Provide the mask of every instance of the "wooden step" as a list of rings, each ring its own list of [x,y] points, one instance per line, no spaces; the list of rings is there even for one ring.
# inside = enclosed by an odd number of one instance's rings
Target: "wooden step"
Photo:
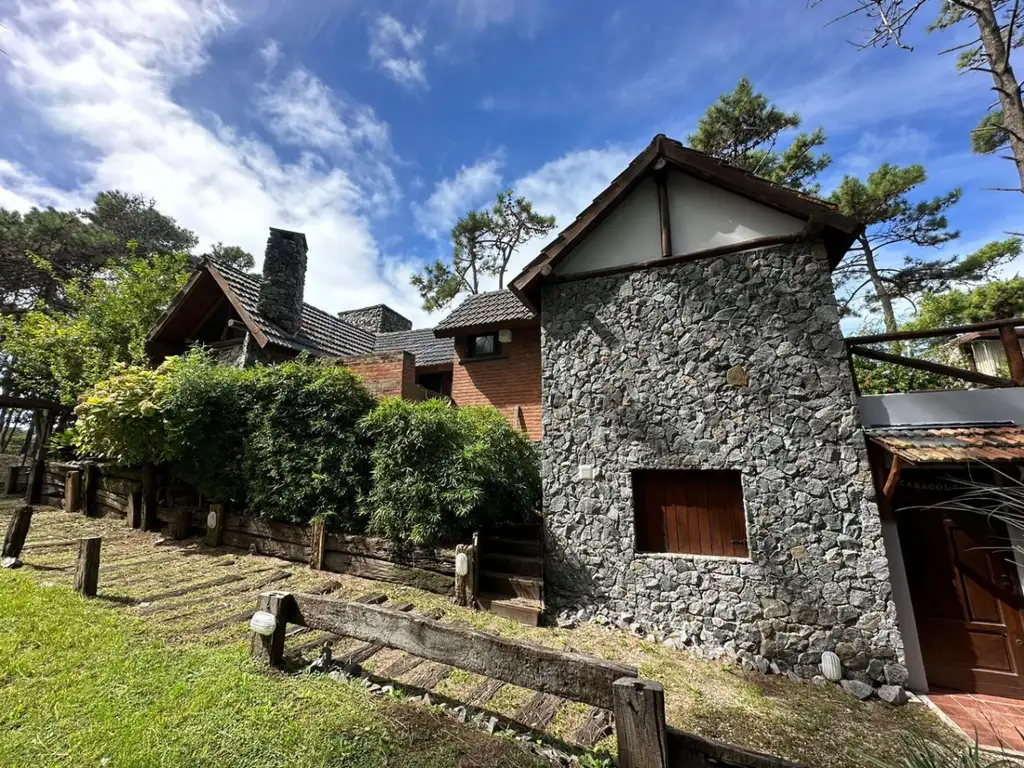
[[[480,544],[485,557],[492,554],[511,555],[525,557],[542,557],[542,543],[540,539],[529,539],[495,538],[493,539],[486,539]]]
[[[482,607],[497,615],[508,618],[528,626],[538,626],[543,610],[542,604],[537,601],[520,598],[510,598],[502,595],[480,594],[479,599]]]
[[[480,575],[480,591],[540,601],[543,597],[543,579],[531,576],[513,576],[481,570]]]
[[[524,576],[543,577],[543,557],[527,557],[503,554],[485,551],[481,565],[482,569],[490,573],[497,573],[515,576]]]

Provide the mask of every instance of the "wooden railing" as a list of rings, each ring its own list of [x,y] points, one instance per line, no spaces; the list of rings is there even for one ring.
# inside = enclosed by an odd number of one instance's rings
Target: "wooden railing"
[[[276,621],[271,635],[252,634],[252,656],[274,667],[283,667],[287,626],[293,624],[361,640],[366,643],[400,650],[418,657],[508,683],[614,712],[619,764],[622,768],[709,768],[716,765],[737,768],[801,768],[790,762],[716,742],[666,726],[663,689],[660,684],[640,679],[636,668],[586,655],[531,645],[374,604],[341,601],[320,595],[273,592],[261,594],[256,610],[272,614]]]
[[[851,366],[854,356],[903,366],[990,387],[1024,387],[1024,355],[1015,329],[1024,325],[1024,318],[1018,318],[994,320],[959,326],[848,337],[844,339]],[[954,337],[970,333],[997,329],[1008,363],[1010,379],[900,354],[873,349],[866,345],[887,342],[895,342],[925,339]],[[856,375],[853,382],[857,388]]]

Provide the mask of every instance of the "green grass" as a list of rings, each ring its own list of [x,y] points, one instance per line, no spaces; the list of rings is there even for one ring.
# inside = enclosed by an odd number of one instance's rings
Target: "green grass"
[[[87,601],[64,587],[42,587],[25,572],[3,571],[0,580],[0,766],[409,766],[484,766],[498,768],[542,765],[515,745],[457,724],[431,709],[373,697],[359,683],[340,683],[322,676],[284,676],[257,668],[248,660],[248,648],[241,642],[214,649],[180,645],[169,647],[146,631],[143,623],[97,601]]]

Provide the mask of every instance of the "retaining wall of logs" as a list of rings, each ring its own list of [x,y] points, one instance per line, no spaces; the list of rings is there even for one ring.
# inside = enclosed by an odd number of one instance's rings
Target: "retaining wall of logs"
[[[408,585],[445,595],[455,594],[455,549],[402,547],[385,539],[325,532],[322,525],[299,525],[250,517],[206,502],[196,490],[161,472],[94,463],[49,461],[43,465],[38,493],[30,502],[51,506],[90,516],[123,518],[130,527],[158,530],[176,539],[201,534],[210,544],[224,545],[295,562],[307,563],[321,570]],[[14,468],[13,482],[9,473],[6,490],[9,495],[27,493],[29,468]],[[215,527],[206,530],[211,520]]]

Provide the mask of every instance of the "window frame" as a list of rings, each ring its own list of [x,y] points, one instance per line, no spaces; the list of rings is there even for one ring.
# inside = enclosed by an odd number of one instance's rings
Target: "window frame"
[[[739,469],[680,469],[638,468],[631,471],[634,541],[634,553],[641,556],[664,557],[699,557],[750,560],[751,552],[743,475]],[[652,513],[659,503],[655,498],[660,495],[660,515]]]
[[[468,335],[467,334],[464,349],[464,358],[471,360],[481,360],[500,357],[502,353],[501,350],[501,343],[498,337],[498,331]],[[492,338],[493,351],[488,353],[477,354],[475,345],[477,339],[487,337]]]

